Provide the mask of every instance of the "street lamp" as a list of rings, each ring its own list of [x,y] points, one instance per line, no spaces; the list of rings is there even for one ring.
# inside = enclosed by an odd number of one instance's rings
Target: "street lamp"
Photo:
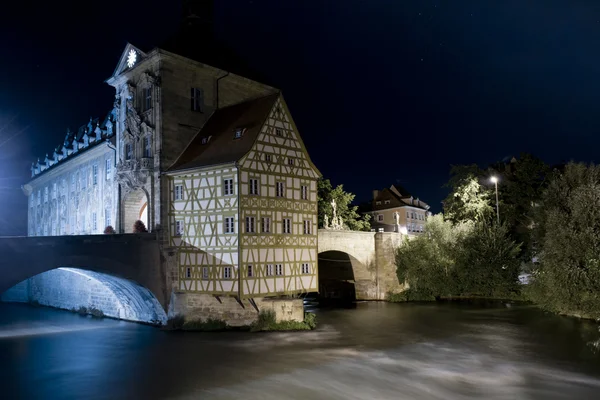
[[[497,219],[499,225],[500,223],[499,210],[498,191],[498,179],[496,176],[492,176],[491,179],[491,180],[495,185],[496,203]]]

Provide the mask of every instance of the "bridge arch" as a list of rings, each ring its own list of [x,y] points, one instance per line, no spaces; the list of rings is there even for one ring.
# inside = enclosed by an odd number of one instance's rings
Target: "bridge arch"
[[[2,294],[2,301],[35,303],[56,308],[71,310],[79,310],[83,308],[89,312],[93,310],[100,310],[105,316],[124,320],[149,323],[164,324],[167,319],[165,311],[150,290],[133,281],[106,274],[78,268],[62,267],[44,272],[19,283]]]
[[[0,246],[0,293],[28,279],[52,270],[65,271],[80,271],[89,278],[103,283],[106,288],[112,288],[116,296],[120,298],[121,304],[128,304],[130,309],[134,310],[138,307],[147,307],[146,315],[154,315],[160,321],[169,305],[170,293],[165,270],[162,265],[158,239],[156,234],[144,234],[112,235],[87,235],[77,236],[1,238]],[[132,311],[132,315],[144,315],[140,308],[137,312]],[[157,302],[160,306],[162,313],[155,307]],[[145,322],[151,322],[153,317],[149,317]]]

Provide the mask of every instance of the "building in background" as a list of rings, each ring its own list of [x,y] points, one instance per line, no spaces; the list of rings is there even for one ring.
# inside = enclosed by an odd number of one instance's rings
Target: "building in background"
[[[423,232],[426,219],[431,213],[428,211],[430,206],[418,198],[413,197],[406,189],[399,185],[393,185],[388,188],[373,191],[373,198],[371,204],[371,208],[367,213],[371,215],[371,230],[377,232],[398,232],[410,235],[417,235]]]

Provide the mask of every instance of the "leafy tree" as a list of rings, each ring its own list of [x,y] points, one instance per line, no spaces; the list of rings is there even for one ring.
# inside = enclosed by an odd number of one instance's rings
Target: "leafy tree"
[[[146,228],[144,223],[140,220],[138,220],[134,222],[133,229],[133,233],[144,233],[148,232]]]
[[[600,319],[600,166],[570,163],[563,172],[553,177],[544,193],[537,213],[535,234],[540,246],[539,261],[533,272],[533,278],[529,292],[531,299],[546,308],[559,313],[578,314]]]
[[[369,215],[361,216],[358,212],[358,206],[352,206],[351,204],[355,197],[353,193],[345,192],[342,185],[333,188],[329,180],[320,178],[318,182],[318,222],[321,229],[324,225],[325,215],[331,220],[333,212],[331,203],[335,198],[336,206],[336,213],[340,216],[345,227],[351,230],[364,231],[370,230]]]
[[[106,226],[106,227],[104,231],[104,234],[114,234],[116,233],[114,229],[111,225],[110,225]]]
[[[453,223],[457,223],[469,221],[480,221],[487,218],[492,212],[490,190],[479,183],[479,179],[483,175],[483,171],[475,165],[470,165],[466,166],[452,166],[451,171],[451,178],[446,186],[451,188],[451,192],[444,201],[443,204],[445,217]]]

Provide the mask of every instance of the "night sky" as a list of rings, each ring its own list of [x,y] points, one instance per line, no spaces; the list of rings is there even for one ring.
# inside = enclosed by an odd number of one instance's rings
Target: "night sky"
[[[325,177],[357,194],[357,201],[369,200],[372,190],[399,183],[432,206],[432,212],[440,211],[451,164],[478,163],[483,165],[528,151],[551,163],[572,159],[589,162],[600,159],[599,118],[596,110],[600,102],[600,1],[563,0],[458,0],[450,1],[368,0],[217,0],[215,22],[219,36],[283,92],[313,160]],[[0,235],[26,234],[26,199],[19,187],[28,180],[30,163],[62,143],[68,126],[73,130],[95,116],[105,116],[112,106],[115,91],[103,82],[113,71],[126,42],[150,49],[176,30],[181,14],[178,0],[82,2],[65,1],[11,2],[2,6],[0,25]]]

